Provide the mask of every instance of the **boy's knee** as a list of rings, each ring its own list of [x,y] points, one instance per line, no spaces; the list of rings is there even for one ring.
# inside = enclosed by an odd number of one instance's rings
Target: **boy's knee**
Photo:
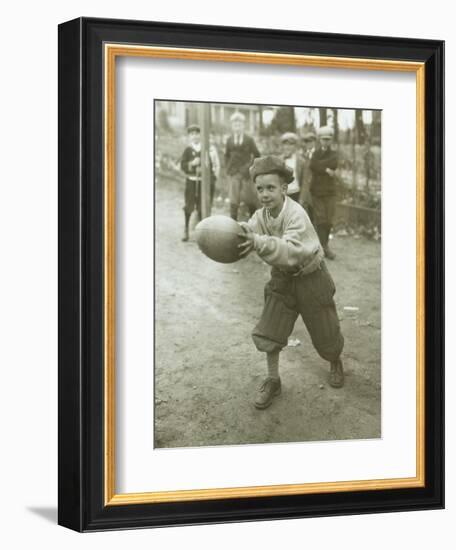
[[[330,362],[338,359],[341,354],[343,350],[344,344],[344,336],[340,333],[335,337],[330,340],[314,341],[314,346],[320,356],[324,359]]]
[[[285,303],[285,297],[272,291],[269,283],[265,289],[265,302],[261,318],[255,327],[252,332],[252,337],[256,347],[259,351],[268,352],[276,351],[281,349],[287,345],[289,336],[292,332],[298,313]]]
[[[257,350],[262,352],[269,353],[280,351],[287,345],[287,340],[285,343],[276,341],[267,336],[264,335],[254,330],[252,333],[252,338]]]

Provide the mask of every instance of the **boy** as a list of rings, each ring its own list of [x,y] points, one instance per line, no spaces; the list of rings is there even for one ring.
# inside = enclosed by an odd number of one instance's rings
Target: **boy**
[[[249,176],[249,168],[254,158],[260,157],[260,154],[253,138],[248,135],[244,132],[245,122],[245,118],[243,114],[239,112],[235,112],[230,118],[232,133],[226,142],[225,159],[226,172],[229,179],[230,214],[233,219],[237,221],[242,192],[246,204],[249,209],[251,216],[257,207],[256,194],[252,188]]]
[[[201,219],[201,150],[200,127],[195,124],[191,124],[187,129],[190,144],[184,151],[181,158],[181,170],[185,173],[186,177],[184,198],[185,202],[184,208],[185,221],[183,242],[189,241],[189,223],[192,212],[196,209],[198,213],[199,219]],[[210,157],[211,181],[211,202],[215,186],[215,178],[211,155]]]
[[[304,165],[303,174],[303,179],[301,188],[300,203],[306,210],[312,223],[314,222],[313,209],[313,203],[310,188],[312,176],[312,173],[310,169],[310,162],[315,151],[316,135],[312,132],[307,132],[303,137],[303,151],[302,156]]]
[[[314,132],[307,132],[303,137],[304,150],[303,154],[304,158],[309,159],[309,161],[312,157],[315,151],[316,147],[315,148],[316,142],[316,136]]]
[[[283,152],[282,157],[285,163],[294,173],[294,179],[288,186],[287,193],[291,198],[302,205],[309,215],[308,207],[309,209],[311,202],[308,178],[306,179],[306,172],[308,168],[297,150],[299,138],[294,132],[287,132],[281,136],[282,150]]]
[[[314,152],[310,161],[310,168],[312,172],[311,189],[313,208],[314,223],[326,257],[330,260],[335,260],[335,255],[331,250],[329,246],[329,236],[333,225],[336,205],[337,187],[336,171],[338,166],[338,159],[337,152],[331,148],[331,144],[333,137],[333,130],[327,126],[323,126],[318,129],[318,134],[320,145],[318,149]]]
[[[335,286],[323,260],[324,254],[315,230],[302,206],[287,196],[287,186],[293,179],[293,173],[278,156],[265,156],[255,160],[250,171],[262,208],[256,211],[248,223],[242,223],[245,241],[239,245],[241,256],[247,256],[253,249],[266,262],[272,266],[271,279],[265,286],[265,301],[261,318],[251,334],[258,351],[266,352],[268,375],[261,386],[254,403],[258,409],[266,409],[281,391],[281,381],[279,375],[279,353],[287,344],[297,318],[300,314],[309,332],[314,346],[321,357],[330,362],[329,384],[336,389],[342,387],[344,382],[343,366],[340,357],[344,343],[334,301]]]

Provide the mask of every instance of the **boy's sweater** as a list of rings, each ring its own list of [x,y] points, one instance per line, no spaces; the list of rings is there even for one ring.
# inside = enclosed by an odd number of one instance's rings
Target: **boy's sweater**
[[[256,211],[247,223],[254,233],[254,247],[259,256],[267,263],[282,270],[304,275],[313,272],[319,267],[324,255],[322,248],[315,230],[305,210],[295,201],[285,196],[284,205],[277,218],[272,218],[266,209],[262,208]]]

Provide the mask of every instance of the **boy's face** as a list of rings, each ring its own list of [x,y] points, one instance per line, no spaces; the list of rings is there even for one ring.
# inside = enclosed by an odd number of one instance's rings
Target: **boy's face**
[[[330,147],[332,139],[329,137],[325,137],[327,136],[320,138],[321,147],[323,150],[327,150]]]
[[[304,140],[306,150],[312,150],[315,146],[315,139],[308,139]]]
[[[295,153],[296,148],[295,144],[287,141],[286,141],[282,143],[283,151],[283,152],[285,156],[290,156]]]
[[[192,132],[189,133],[189,137],[190,143],[195,144],[201,143],[200,142],[200,134],[201,133],[192,131]]]
[[[257,176],[255,180],[255,186],[259,200],[264,207],[270,210],[272,214],[278,214],[282,208],[284,199],[287,193],[287,185],[278,174],[263,174]]]
[[[242,133],[244,129],[244,125],[243,121],[237,120],[236,120],[231,123],[233,133],[236,134],[240,134]]]

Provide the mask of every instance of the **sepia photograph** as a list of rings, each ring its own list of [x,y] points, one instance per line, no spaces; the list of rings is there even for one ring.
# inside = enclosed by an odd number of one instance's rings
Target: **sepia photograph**
[[[158,449],[213,446],[375,439],[381,437],[381,191],[382,110],[312,106],[214,103],[162,99],[154,101],[155,171],[154,175],[155,221],[154,447]]]

